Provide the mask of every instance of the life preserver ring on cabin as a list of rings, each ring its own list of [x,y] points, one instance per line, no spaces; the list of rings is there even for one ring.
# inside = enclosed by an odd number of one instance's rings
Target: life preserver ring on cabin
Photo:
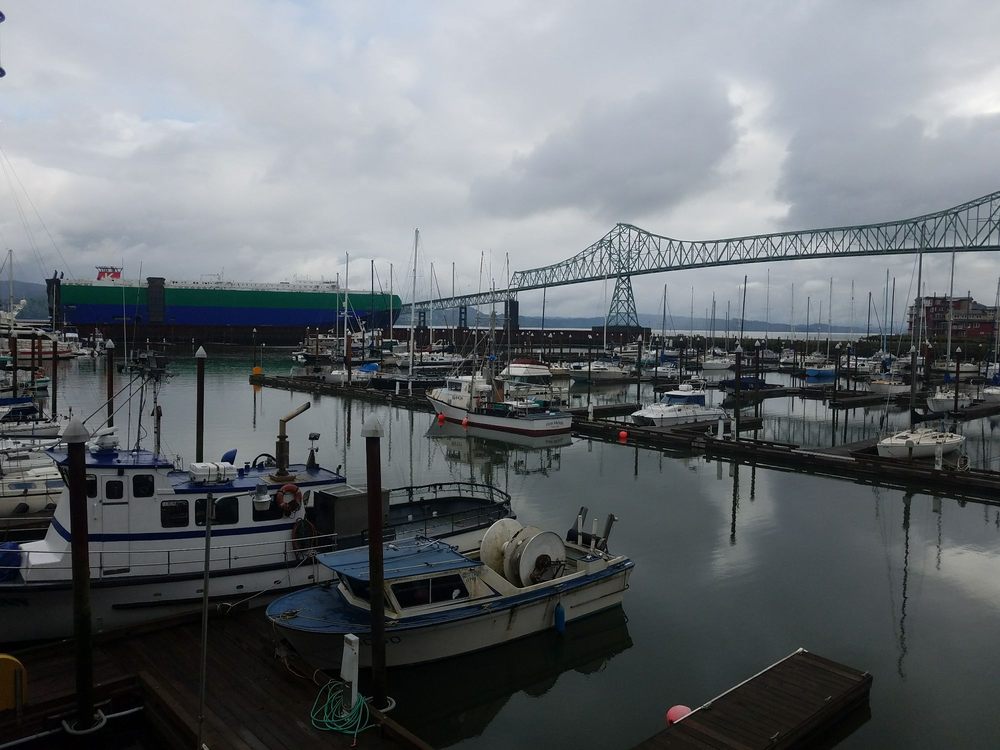
[[[275,502],[282,511],[285,516],[292,514],[301,506],[303,495],[301,490],[294,484],[284,484],[275,496]],[[286,499],[286,495],[291,495],[291,499]]]

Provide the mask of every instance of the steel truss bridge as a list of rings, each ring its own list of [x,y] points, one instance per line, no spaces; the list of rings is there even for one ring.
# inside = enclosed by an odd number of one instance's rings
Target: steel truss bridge
[[[551,265],[513,273],[508,288],[474,294],[416,302],[416,310],[423,311],[493,304],[515,299],[519,292],[615,278],[616,282],[608,324],[638,325],[630,280],[631,276],[680,270],[799,259],[910,254],[926,252],[985,251],[1000,249],[1000,195],[999,191],[948,209],[909,219],[853,226],[765,234],[715,240],[685,241],[654,234],[630,224],[619,223],[599,240],[567,260]]]

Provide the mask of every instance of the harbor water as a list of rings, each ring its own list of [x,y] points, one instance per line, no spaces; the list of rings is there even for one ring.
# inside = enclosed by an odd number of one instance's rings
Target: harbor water
[[[363,426],[375,420],[382,424],[383,482],[387,487],[459,479],[493,482],[512,495],[514,510],[524,523],[565,532],[583,504],[602,521],[609,512],[619,517],[608,546],[636,561],[623,609],[569,624],[565,636],[548,633],[467,657],[389,672],[388,690],[398,703],[393,718],[436,747],[479,748],[542,747],[628,748],[662,728],[665,711],[674,704],[699,705],[801,647],[874,674],[870,716],[839,747],[995,748],[1000,744],[1000,715],[992,702],[1000,655],[993,647],[1000,624],[1000,507],[786,471],[769,470],[576,438],[549,439],[544,445],[509,444],[436,423],[433,415],[348,399],[250,387],[250,353],[210,353],[206,369],[206,460],[237,447],[237,463],[273,451],[279,418],[307,400],[313,407],[287,425],[293,460],[304,460],[310,431],[320,433],[318,459],[331,468],[342,465],[349,482],[365,483]],[[783,397],[765,402],[763,437],[815,445],[856,441],[902,423],[906,415],[871,406],[840,415],[836,430],[821,403]],[[163,452],[189,463],[194,457],[195,386],[194,359],[175,359],[158,398],[163,410]],[[59,408],[85,417],[100,406],[105,388],[104,361],[81,359],[60,364]],[[993,467],[995,423],[983,420],[962,425],[974,464]],[[141,413],[144,446],[152,447],[151,400],[122,405],[115,422],[134,442]],[[635,384],[599,389],[605,400],[636,401]],[[263,363],[269,375],[288,371],[287,358],[275,357]],[[309,706],[303,706],[299,720],[308,721]]]

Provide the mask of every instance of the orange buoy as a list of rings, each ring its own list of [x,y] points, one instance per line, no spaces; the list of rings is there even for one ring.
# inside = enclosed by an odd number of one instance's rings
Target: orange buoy
[[[670,726],[676,723],[692,712],[689,707],[679,704],[671,707],[666,713],[665,721],[667,726]]]
[[[461,423],[463,427],[467,427],[469,426],[469,422],[468,417],[463,418],[463,419]]]
[[[445,423],[446,419],[444,414],[442,413],[438,413],[437,416],[437,421],[438,425],[442,425]]]
[[[618,434],[618,438],[620,442],[624,442],[627,440],[628,436],[628,432],[625,430],[621,430]]]

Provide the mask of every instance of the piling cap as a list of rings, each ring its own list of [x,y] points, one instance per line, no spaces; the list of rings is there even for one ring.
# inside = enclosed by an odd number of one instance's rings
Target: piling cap
[[[195,358],[200,359],[207,359],[207,353],[202,345],[200,346],[195,354]]]
[[[105,341],[105,349],[112,349],[112,351],[115,347],[113,340],[109,339]]]
[[[66,443],[75,444],[84,443],[90,438],[90,434],[83,424],[78,418],[74,417],[67,425],[61,437]]]
[[[371,420],[366,422],[361,431],[362,438],[382,438],[384,434],[381,424],[378,420]]]

